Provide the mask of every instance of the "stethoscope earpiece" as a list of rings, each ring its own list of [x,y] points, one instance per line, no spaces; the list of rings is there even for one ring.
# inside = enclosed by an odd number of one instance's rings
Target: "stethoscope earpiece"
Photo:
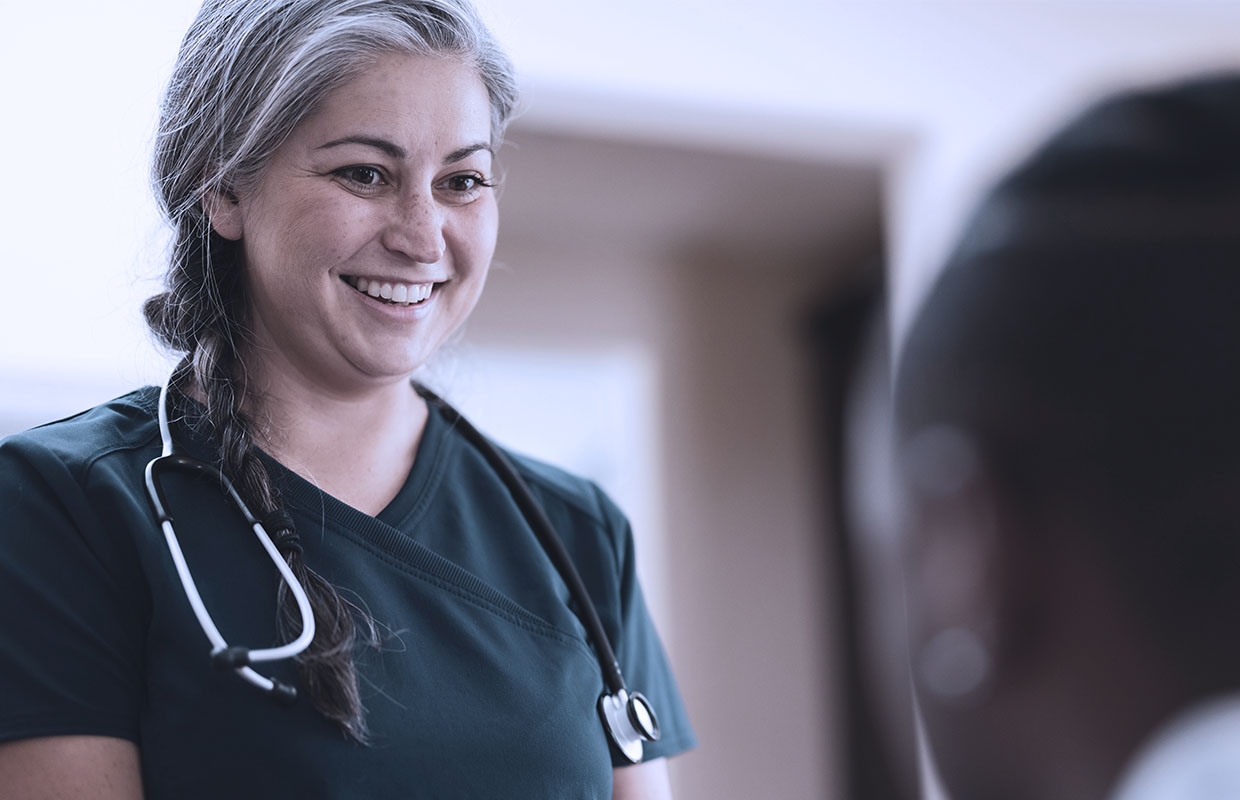
[[[298,693],[294,687],[271,678],[272,686],[268,693],[279,705],[287,707],[292,705],[297,701]]]
[[[223,647],[212,651],[211,656],[212,663],[215,668],[221,670],[234,670],[249,666],[251,662],[251,649],[240,646]],[[279,704],[285,706],[293,704],[299,696],[296,688],[269,677],[270,688],[260,687]]]

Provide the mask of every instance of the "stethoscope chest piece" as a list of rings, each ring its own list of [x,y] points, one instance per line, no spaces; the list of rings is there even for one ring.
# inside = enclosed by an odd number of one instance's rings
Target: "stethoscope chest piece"
[[[642,761],[644,741],[656,742],[661,734],[657,717],[646,698],[638,691],[630,695],[626,690],[622,689],[615,693],[604,693],[599,700],[598,709],[609,737],[618,750],[633,764]]]

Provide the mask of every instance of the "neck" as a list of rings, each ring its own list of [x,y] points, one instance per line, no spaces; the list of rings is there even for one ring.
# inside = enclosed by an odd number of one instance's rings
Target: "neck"
[[[1026,786],[1028,798],[1079,798],[1091,800],[1109,800],[1121,773],[1143,740],[1165,716],[1163,704],[1143,701],[1140,693],[1160,690],[1142,681],[1128,679],[1121,673],[1112,673],[1114,691],[1095,683],[1091,691],[1082,686],[1077,694],[1064,693],[1063,701],[1072,704],[1073,711],[1056,716],[1052,713],[1040,714],[1032,703],[1020,723],[1030,734],[1026,753],[1041,766],[1032,768]]]
[[[427,406],[406,378],[372,386],[345,394],[327,392],[313,382],[283,372],[278,375],[255,375],[260,390],[247,399],[247,413],[255,422],[255,439],[258,445],[290,469],[329,494],[368,514],[375,515],[393,499],[408,477],[427,418]]]

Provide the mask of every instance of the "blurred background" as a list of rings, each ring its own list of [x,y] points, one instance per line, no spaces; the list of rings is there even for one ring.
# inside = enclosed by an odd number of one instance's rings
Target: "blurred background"
[[[700,738],[700,748],[672,763],[680,800],[743,798],[899,798],[867,691],[876,684],[856,622],[867,606],[855,575],[858,545],[884,524],[880,490],[858,524],[843,498],[846,430],[847,397],[868,397],[852,369],[884,306],[896,341],[979,188],[1079,104],[1112,88],[1240,62],[1240,2],[1195,0],[1034,1],[630,0],[477,0],[521,71],[526,106],[503,153],[502,237],[489,288],[463,336],[431,367],[432,380],[500,441],[597,478],[629,512],[637,531],[641,573]],[[139,304],[156,290],[166,242],[145,182],[155,104],[197,0],[129,0],[121,7],[78,0],[41,4],[5,0],[0,58],[0,148],[13,163],[0,205],[4,289],[0,293],[0,435],[69,414],[163,377],[168,367],[140,324]]]

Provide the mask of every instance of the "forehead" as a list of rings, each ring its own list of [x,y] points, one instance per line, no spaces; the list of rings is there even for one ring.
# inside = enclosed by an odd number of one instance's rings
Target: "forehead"
[[[466,144],[490,141],[491,113],[489,98],[485,85],[474,67],[457,58],[388,53],[380,57],[356,77],[329,92],[316,110],[305,118],[294,132],[293,138],[312,146],[318,140],[327,141],[344,135],[357,134],[381,136],[398,144],[411,152],[422,151],[428,156],[439,150],[451,150]]]

